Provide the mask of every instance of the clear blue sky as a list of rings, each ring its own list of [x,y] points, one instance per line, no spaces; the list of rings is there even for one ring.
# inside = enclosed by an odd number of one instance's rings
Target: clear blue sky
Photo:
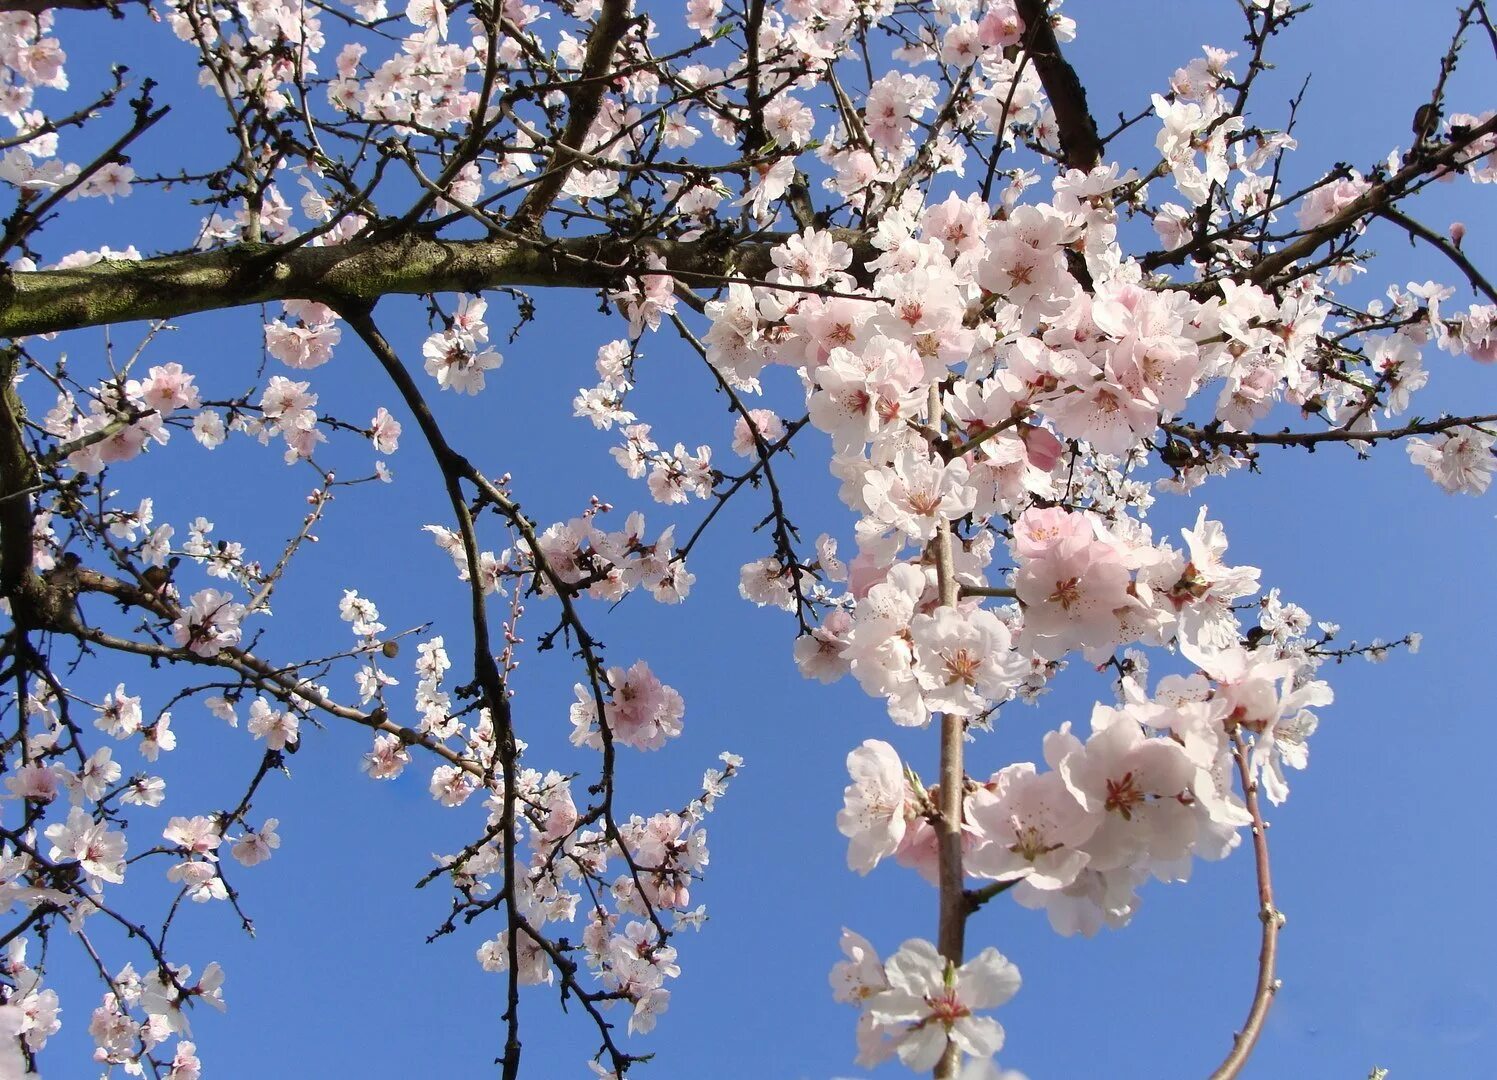
[[[1237,475],[1187,499],[1166,495],[1153,513],[1160,532],[1192,522],[1202,497],[1227,527],[1233,561],[1263,567],[1263,581],[1360,641],[1422,631],[1422,654],[1327,669],[1337,695],[1312,743],[1312,765],[1272,821],[1285,983],[1249,1077],[1361,1077],[1379,1063],[1397,1079],[1491,1075],[1497,1004],[1487,729],[1497,688],[1491,631],[1493,503],[1445,496],[1394,447],[1366,463],[1335,447],[1264,455],[1262,476]],[[934,937],[935,894],[911,874],[890,865],[862,880],[847,870],[836,826],[846,752],[865,738],[886,738],[929,775],[936,755],[932,733],[896,730],[855,686],[802,682],[790,659],[793,623],[737,599],[737,566],[769,550],[746,532],[765,512],[753,493],[721,515],[693,565],[698,584],[684,608],[659,608],[644,597],[587,609],[615,664],[642,657],[687,699],[686,734],[658,755],[629,754],[622,769],[623,805],[646,813],[685,802],[721,749],[743,754],[747,767],[709,823],[713,865],[697,891],[712,921],[677,940],[684,972],[655,1034],[628,1044],[658,1055],[643,1077],[852,1078],[854,1011],[833,1004],[825,983],[842,925],[858,929],[887,953],[908,936]],[[254,817],[280,817],[284,844],[268,864],[232,875],[259,936],[241,935],[227,905],[192,906],[173,931],[170,953],[195,966],[222,961],[229,1014],[194,1013],[195,1034],[209,1077],[482,1075],[501,1049],[504,980],[479,970],[472,952],[497,924],[422,944],[448,908],[442,887],[412,890],[433,856],[471,840],[479,815],[434,805],[420,763],[396,783],[374,784],[358,771],[365,732],[307,729],[291,772],[263,787]],[[1180,886],[1149,885],[1131,927],[1090,940],[1057,938],[1042,914],[995,903],[970,925],[971,948],[994,944],[1021,966],[1025,987],[999,1014],[1010,1035],[1001,1062],[1033,1077],[1140,1079],[1204,1076],[1227,1048],[1251,996],[1258,928],[1251,859],[1243,851]],[[591,383],[596,346],[623,331],[587,296],[546,295],[484,396],[437,401],[456,445],[492,474],[511,471],[519,500],[542,524],[576,515],[594,493],[659,525],[695,522],[702,505],[668,513],[611,463],[612,437],[570,417],[575,390]],[[1454,20],[1453,4],[1333,0],[1310,12],[1281,42],[1256,98],[1261,122],[1272,125],[1307,73],[1313,73],[1291,178],[1312,179],[1340,160],[1363,166],[1408,142],[1412,109],[1428,92]],[[267,652],[289,658],[348,642],[335,605],[345,586],[373,597],[392,629],[437,618],[461,670],[464,591],[419,526],[448,520],[413,425],[408,424],[393,487],[346,489],[278,599]],[[147,493],[179,531],[199,512],[266,559],[296,527],[313,474],[236,440],[210,456],[183,437],[116,476],[124,505]],[[1205,44],[1238,46],[1236,4],[1195,0],[1128,5],[1072,0],[1081,35],[1069,52],[1101,121],[1135,111]],[[220,105],[196,90],[191,52],[133,11],[125,22],[64,13],[58,23],[75,88],[99,85],[112,59],[158,79],[176,110],[139,145],[135,168],[223,157]],[[190,704],[175,715],[182,748],[161,760],[170,798],[162,809],[132,811],[132,851],[158,834],[168,815],[216,810],[258,765],[260,746]],[[731,419],[700,362],[665,336],[646,342],[635,411],[656,424],[658,442],[711,443],[727,468]],[[181,361],[215,397],[243,389],[260,359],[259,314],[251,310],[189,318],[151,347],[151,362]],[[47,237],[51,259],[74,247],[185,247],[198,217],[157,194],[141,193],[115,208],[77,204]],[[539,768],[590,767],[566,742],[573,670],[551,653],[524,659],[516,704],[518,728]],[[1039,736],[1111,692],[1079,662],[1037,709],[1007,708],[999,734],[975,745],[972,772],[1039,756]],[[592,1029],[541,987],[524,999],[525,1076],[584,1076]],[[65,1024],[41,1061],[49,1078],[90,1075],[87,1021],[99,991],[61,934],[49,956]],[[350,333],[332,365],[311,373],[323,409],[361,421],[397,397]],[[824,439],[810,432],[796,462],[782,467],[798,524],[852,538],[824,469]],[[1494,371],[1430,351],[1431,382],[1413,412],[1490,411]],[[1470,252],[1492,251],[1497,230],[1490,194],[1464,183],[1432,191],[1416,209],[1436,229],[1461,216]],[[1456,275],[1389,232],[1367,288]],[[100,695],[120,679],[148,701],[172,681],[114,659],[82,674],[80,688]],[[1490,63],[1474,45],[1450,100],[1468,112],[1493,107]],[[425,330],[415,302],[397,301],[381,317],[394,343],[415,362]],[[87,330],[66,343],[76,365],[97,364],[105,334]],[[368,448],[346,445],[328,456],[352,473],[368,469]],[[132,884],[134,911],[149,913],[158,882]],[[1132,163],[1148,165],[1154,125],[1145,122]],[[769,398],[788,414],[795,387],[780,378]],[[501,335],[511,308],[496,297],[489,320]],[[407,703],[415,682],[407,667],[393,700]],[[116,329],[114,346],[131,349],[139,335]],[[548,626],[537,604],[526,637]],[[113,967],[132,954],[112,942]]]

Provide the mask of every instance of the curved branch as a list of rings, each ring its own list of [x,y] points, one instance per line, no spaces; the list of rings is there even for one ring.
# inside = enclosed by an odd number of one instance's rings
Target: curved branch
[[[1259,903],[1259,917],[1262,924],[1257,980],[1253,999],[1246,1022],[1236,1036],[1233,1048],[1221,1064],[1211,1075],[1210,1080],[1231,1080],[1238,1075],[1253,1050],[1281,981],[1275,976],[1278,935],[1285,921],[1283,914],[1274,905],[1265,822],[1261,816],[1257,785],[1251,778],[1246,748],[1238,732],[1233,732],[1234,755],[1247,809],[1251,816]]]
[[[1407,231],[1411,237],[1424,240],[1445,255],[1465,274],[1473,289],[1484,295],[1492,302],[1497,305],[1497,291],[1454,243],[1415,220],[1390,206],[1379,209],[1378,214]]]
[[[441,472],[446,492],[460,533],[468,578],[475,678],[487,703],[495,732],[502,775],[501,812],[502,855],[506,887],[503,894],[509,928],[507,981],[506,1038],[502,1069],[503,1080],[514,1080],[518,1076],[521,1050],[519,1034],[519,981],[518,932],[521,920],[513,886],[516,868],[515,836],[516,760],[518,755],[507,688],[491,647],[481,558],[472,514],[461,491],[460,477],[467,469],[467,461],[449,445],[419,390],[372,317],[372,306],[344,308],[340,312],[389,376],[415,416]],[[485,784],[491,780],[492,760],[485,766]]]

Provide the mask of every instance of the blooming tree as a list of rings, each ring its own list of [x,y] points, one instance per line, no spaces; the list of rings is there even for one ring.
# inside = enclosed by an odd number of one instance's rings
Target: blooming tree
[[[0,1079],[29,1075],[66,1008],[92,1037],[98,1069],[189,1080],[202,1072],[188,1016],[225,1005],[222,967],[173,952],[168,931],[193,904],[228,906],[248,929],[255,868],[296,835],[263,810],[301,742],[326,725],[366,727],[371,782],[419,769],[434,801],[468,817],[471,841],[442,855],[426,880],[452,889],[438,937],[480,927],[476,964],[499,975],[501,1075],[521,1073],[521,1016],[557,994],[590,1034],[572,1069],[635,1074],[691,950],[680,936],[705,918],[692,890],[709,862],[707,818],[744,763],[731,752],[645,807],[629,759],[669,748],[696,709],[652,667],[649,640],[604,641],[613,604],[689,604],[695,555],[727,504],[757,500],[757,551],[736,583],[745,602],[784,612],[804,677],[854,681],[871,699],[835,821],[859,874],[891,859],[931,883],[930,903],[891,949],[846,930],[831,992],[854,1008],[848,1055],[947,1077],[993,1077],[1006,1033],[992,1013],[1021,990],[1018,968],[968,923],[1004,894],[1069,936],[1127,924],[1144,888],[1246,847],[1256,863],[1261,950],[1250,1010],[1214,1076],[1238,1073],[1273,1001],[1279,928],[1266,831],[1332,695],[1324,664],[1387,646],[1349,647],[1229,551],[1228,527],[1205,507],[1179,536],[1150,526],[1150,507],[1256,465],[1263,447],[1405,452],[1445,492],[1480,495],[1491,483],[1497,414],[1417,415],[1431,353],[1497,362],[1497,291],[1463,248],[1464,230],[1413,217],[1426,188],[1497,182],[1497,113],[1454,92],[1456,64],[1491,64],[1497,33],[1483,0],[1455,5],[1407,146],[1291,184],[1297,107],[1259,107],[1252,90],[1303,9],[1286,0],[1240,0],[1237,51],[1208,46],[1106,129],[1065,53],[1081,27],[1048,0],[645,4],[318,0],[59,0],[0,0],[0,172],[10,204],[0,237],[0,631],[1,899],[8,956],[0,965]],[[617,438],[600,490],[565,521],[536,520],[509,473],[477,456],[453,398],[505,399],[503,321],[523,350],[549,317],[533,290],[591,293],[617,321],[573,407],[580,421]],[[384,528],[424,529],[441,555],[429,590],[463,592],[415,628],[383,623],[379,580],[337,582],[343,635],[311,646],[271,616],[345,489],[389,483],[407,454],[429,457],[445,503],[438,521],[389,518]],[[157,512],[179,455],[218,455],[227,488],[271,490],[252,444],[311,489],[279,550],[254,550],[202,513],[172,521]],[[637,414],[646,349],[695,359],[729,408],[715,444],[676,442],[672,415]],[[258,743],[259,766],[215,805],[177,805],[153,765],[183,737]],[[151,66],[192,69],[227,134],[146,167],[132,152],[167,116]],[[265,311],[263,342],[231,342],[214,358],[170,358],[171,322],[241,305]],[[1369,239],[1401,234],[1441,257],[1452,282],[1392,283],[1373,301],[1352,286],[1378,269]],[[68,36],[105,33],[112,17],[158,24],[151,58],[110,72],[68,62]],[[126,231],[131,200],[168,197],[180,210],[173,241],[154,223],[124,249],[75,250],[81,215],[100,212]],[[793,452],[830,470],[843,512],[803,506],[776,472]],[[560,649],[576,663],[573,701],[525,695],[522,659]],[[1062,722],[1032,708],[1058,678],[1098,678],[1103,702]],[[369,417],[340,411],[323,365],[363,369],[386,399]],[[102,983],[95,991],[48,982],[44,946],[81,949]],[[983,740],[996,726],[1033,726],[1038,761],[992,762]],[[390,327],[401,296],[423,298],[427,335],[417,356]],[[939,745],[938,773],[921,777],[890,740],[901,726]],[[571,755],[550,760],[526,744],[570,728]],[[834,522],[814,539],[795,524],[807,514]],[[137,878],[171,886],[159,912]],[[640,507],[684,507],[661,528]],[[114,326],[107,349],[73,332]]]

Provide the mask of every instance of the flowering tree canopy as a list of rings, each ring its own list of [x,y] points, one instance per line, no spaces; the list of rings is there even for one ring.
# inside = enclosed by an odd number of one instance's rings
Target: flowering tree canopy
[[[1483,0],[1450,5],[1444,52],[1433,56],[1400,145],[1303,181],[1295,164],[1304,87],[1289,103],[1253,93],[1306,10],[1288,0],[1220,4],[1222,47],[1175,59],[1111,120],[1095,108],[1071,51],[1086,16],[1053,0],[651,0],[410,0],[0,0],[0,182],[0,684],[0,1078],[118,1073],[192,1080],[204,1072],[188,1020],[226,1006],[226,970],[172,928],[208,908],[251,930],[256,868],[315,824],[274,815],[303,743],[359,727],[367,789],[413,774],[462,829],[419,883],[448,889],[430,936],[461,939],[494,988],[492,1051],[500,1075],[650,1075],[651,1043],[703,923],[709,818],[744,766],[723,723],[715,757],[694,760],[673,745],[699,716],[737,716],[754,683],[790,676],[856,685],[867,696],[840,775],[784,816],[763,829],[841,832],[852,872],[892,860],[930,883],[901,940],[796,943],[826,953],[832,996],[848,1005],[847,1060],[973,1080],[996,1077],[1006,1031],[993,1013],[1021,992],[1020,972],[980,913],[1012,899],[1066,936],[1125,926],[1145,893],[1244,847],[1256,870],[1257,980],[1240,988],[1248,1016],[1224,1018],[1215,1077],[1238,1075],[1275,1000],[1280,929],[1267,834],[1333,698],[1329,664],[1420,640],[1348,644],[1233,552],[1210,495],[1273,449],[1398,458],[1448,493],[1482,495],[1494,474],[1497,399],[1434,415],[1418,409],[1432,367],[1497,362],[1497,295],[1461,225],[1421,217],[1421,197],[1497,182],[1497,111],[1468,88],[1493,85],[1497,30]],[[511,462],[485,454],[485,429],[522,415],[513,366],[564,363],[546,337],[578,314],[555,291],[568,289],[611,319],[558,440],[609,438],[592,476],[547,475],[548,447]],[[707,701],[682,695],[652,649],[696,590],[737,586],[741,612],[778,611],[785,663]],[[572,1061],[526,1056],[523,1020],[559,999],[574,1028]],[[175,346],[174,330],[236,307],[256,314],[263,338],[224,333],[207,356]],[[80,61],[69,35],[99,41],[127,24],[153,44],[127,66]],[[217,748],[182,796],[164,774],[179,737]],[[91,1039],[94,1067],[45,1051],[64,1009]],[[1412,282],[1374,244],[1426,248],[1447,280]],[[374,569],[368,554],[392,534],[424,535],[426,561]],[[737,522],[752,554],[726,583],[709,553]],[[530,662],[566,664],[570,699],[525,681]],[[1069,680],[1096,702],[1080,715],[1045,708],[1051,687]],[[543,486],[577,492],[559,521],[534,513]],[[388,625],[380,608],[413,590],[420,621]],[[709,441],[689,446],[684,413],[713,409]],[[1022,730],[1033,760],[1003,760],[994,745]],[[792,462],[826,474],[817,487],[787,482]],[[349,535],[328,531],[355,504],[368,517]],[[196,132],[157,137],[185,109]],[[1182,530],[1156,523],[1190,498]]]

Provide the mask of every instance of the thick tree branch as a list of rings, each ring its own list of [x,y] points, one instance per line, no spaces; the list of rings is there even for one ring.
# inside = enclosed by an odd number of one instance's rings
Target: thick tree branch
[[[714,283],[729,275],[758,279],[772,268],[770,253],[788,234],[762,233],[751,239],[633,241],[604,236],[556,239],[511,237],[473,241],[430,239],[413,232],[392,238],[354,241],[344,245],[287,249],[264,245],[239,245],[214,251],[163,256],[136,262],[104,261],[86,267],[25,273],[0,267],[0,337],[14,337],[149,319],[171,319],[194,313],[293,299],[370,303],[385,295],[471,292],[507,286],[617,288],[627,274],[638,274],[641,254],[659,254],[669,272],[684,279]],[[861,232],[833,229],[834,238],[852,244],[860,265],[875,254]]]
[[[106,11],[116,18],[123,18],[122,4],[144,3],[148,0],[0,0],[0,13],[20,12],[37,15],[49,9],[64,9],[84,11]]]
[[[24,409],[14,386],[19,351],[12,347],[0,351],[0,596],[9,596],[29,573],[32,562],[32,508],[27,492],[39,483],[37,469],[23,438],[21,425]]]
[[[524,232],[534,227],[556,199],[576,161],[574,152],[579,151],[599,113],[608,84],[602,77],[608,70],[614,52],[630,24],[625,0],[603,0],[594,29],[589,36],[578,81],[566,90],[569,106],[567,122],[550,159],[547,177],[531,188],[509,224],[515,231]]]
[[[1030,54],[1055,114],[1063,160],[1068,167],[1088,172],[1101,162],[1102,145],[1096,125],[1088,107],[1085,89],[1073,67],[1064,59],[1051,22],[1048,0],[1018,0],[1018,10],[1025,23]]]
[[[938,849],[939,912],[938,917],[938,950],[949,966],[958,968],[964,961],[966,919],[974,909],[964,889],[963,829],[962,825],[966,777],[964,759],[965,717],[946,713],[940,719],[939,798],[936,826]],[[932,546],[936,565],[940,606],[954,609],[958,601],[958,583],[955,572],[951,523],[942,517]],[[948,1043],[946,1051],[933,1073],[936,1078],[954,1077],[961,1064],[961,1052],[953,1041]],[[941,399],[939,385],[930,386],[928,415],[933,426],[941,424]]]
[[[1469,129],[1439,148],[1413,156],[1411,161],[1386,181],[1374,184],[1337,214],[1278,251],[1259,261],[1248,274],[1248,279],[1255,284],[1271,284],[1275,277],[1298,261],[1315,253],[1322,245],[1340,235],[1361,218],[1379,212],[1404,195],[1417,180],[1445,169],[1457,167],[1462,163],[1462,152],[1483,136],[1497,131],[1497,115],[1484,123]]]

